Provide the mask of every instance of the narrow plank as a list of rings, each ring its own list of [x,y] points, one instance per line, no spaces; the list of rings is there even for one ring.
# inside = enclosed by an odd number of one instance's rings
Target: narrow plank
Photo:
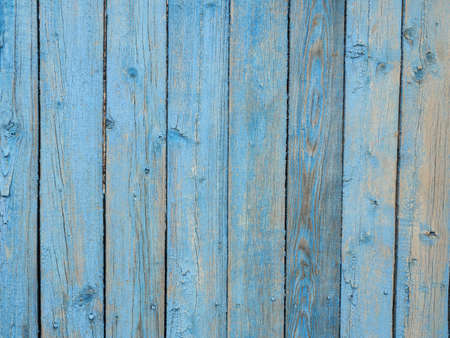
[[[103,238],[102,171],[103,37],[103,1],[62,1],[40,0],[40,37],[41,117],[40,125],[41,141],[40,157],[41,175],[40,185],[41,279],[42,336],[75,337],[103,337]]]
[[[224,337],[226,333],[227,222],[227,161],[228,89],[227,85],[228,63],[228,0],[190,1],[173,0],[169,2],[169,67],[168,90],[168,223],[167,240],[167,337]]]
[[[347,0],[346,64],[344,155],[342,248],[341,315],[341,335],[345,337],[390,337],[392,333],[393,276],[395,237],[395,203],[399,82],[401,52],[400,39],[402,1],[378,0],[367,1]]]
[[[0,165],[1,169],[0,182],[0,312],[2,316],[0,323],[0,337],[36,337],[38,333],[37,280],[37,184],[38,115],[37,84],[38,75],[37,54],[37,13],[36,2],[31,0],[23,1],[0,1]]]
[[[288,0],[264,0],[257,2],[231,0],[230,51],[230,112],[229,151],[229,259],[228,336],[233,337],[282,337],[284,333],[284,315],[285,195],[286,122],[287,112],[287,8]]]
[[[399,169],[397,282],[396,303],[396,337],[448,337],[449,237],[449,153],[450,145],[449,130],[450,124],[448,99],[450,92],[448,80],[450,76],[450,60],[448,52],[449,31],[448,24],[449,2],[444,0],[412,0],[404,2],[403,55],[400,156]]]
[[[289,129],[288,155],[287,202],[286,328],[286,337],[339,337],[340,234],[341,230],[343,90],[344,20],[344,0],[325,1],[303,1],[297,0],[290,3]]]
[[[166,0],[143,1],[127,0],[109,0],[107,10],[107,109],[106,132],[107,137],[106,156],[106,245],[106,337],[164,337],[165,284],[165,230],[166,194],[165,180],[166,128]]]

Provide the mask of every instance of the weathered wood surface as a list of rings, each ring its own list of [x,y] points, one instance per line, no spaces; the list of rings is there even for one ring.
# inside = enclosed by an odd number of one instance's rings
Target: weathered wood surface
[[[284,337],[448,337],[449,252],[449,111],[448,0],[333,0],[329,1],[271,0],[122,0],[60,1],[0,0],[0,333],[0,337]]]
[[[396,306],[396,337],[448,337],[449,243],[449,172],[450,164],[449,160],[450,140],[449,96],[450,60],[448,50],[449,35],[448,20],[450,5],[448,1],[413,0],[405,2],[403,32],[403,58],[401,115],[398,208],[398,252]]]
[[[273,336],[278,337],[284,336],[284,266],[285,244],[285,171],[286,142],[287,92],[287,56],[288,52],[287,33],[288,25],[287,16],[288,2],[284,0],[266,0],[255,2],[232,0],[230,12],[230,87],[229,174],[229,203],[228,330],[229,337]]]
[[[0,170],[0,311],[1,315],[0,326],[0,337],[36,337],[38,328],[37,257],[37,201],[38,155],[38,99],[37,82],[38,76],[37,53],[37,10],[35,1],[0,1]]]
[[[226,337],[227,273],[227,175],[228,93],[227,79],[228,71],[228,0],[207,1],[177,1],[169,1],[169,27],[168,127],[167,246],[167,337]]]
[[[399,86],[401,54],[400,32],[401,28],[402,1],[380,0],[369,1],[349,0],[347,4],[346,23],[345,84],[345,108],[343,182],[342,260],[341,297],[341,335],[345,337],[391,337],[392,331],[393,279],[395,236],[395,207]]]
[[[339,333],[340,238],[341,228],[343,92],[344,18],[344,1],[338,0],[328,2],[295,0],[290,3],[289,127],[288,135],[287,223],[286,249],[287,253],[286,276],[286,337],[337,337]]]
[[[112,0],[107,2],[107,64],[106,101],[107,111],[105,123],[106,130],[106,184],[105,189],[106,267],[106,337],[164,337],[165,289],[165,233],[166,189],[165,185],[166,159],[166,2],[162,0],[150,1]]]
[[[104,320],[103,315],[103,228],[102,163],[103,47],[103,1],[64,1],[40,0],[40,78],[41,98],[40,131],[41,135],[40,162],[40,178],[41,314],[42,337],[98,337],[103,335]]]

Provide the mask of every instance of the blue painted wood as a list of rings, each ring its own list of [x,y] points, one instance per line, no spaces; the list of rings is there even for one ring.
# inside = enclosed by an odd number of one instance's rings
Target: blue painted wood
[[[230,53],[230,116],[229,145],[229,202],[228,333],[229,337],[252,337],[259,336],[282,337],[284,333],[284,266],[285,244],[285,175],[287,96],[287,28],[287,1],[281,0],[246,1],[231,0]]]
[[[290,3],[289,125],[287,199],[286,332],[287,337],[339,337],[340,238],[341,228],[343,93],[344,15],[344,1],[338,0],[328,2],[296,0]]]
[[[40,0],[40,50],[41,104],[40,194],[41,278],[42,336],[75,337],[103,337],[103,233],[102,178],[103,32],[103,0],[83,1],[62,1]]]
[[[358,336],[443,337],[448,335],[449,236],[448,181],[449,116],[447,107],[449,67],[446,21],[450,5],[444,0],[407,0],[395,0],[347,1],[346,46],[343,38],[344,1],[258,0],[177,0],[39,1],[34,1],[0,0],[0,314],[0,337],[37,337],[40,319],[43,336],[92,337],[107,337],[141,336],[150,337]],[[40,155],[40,221],[41,281],[37,281],[37,231],[38,151]],[[394,277],[396,182],[398,207],[397,270]],[[38,54],[40,58],[41,115],[38,122]],[[107,53],[107,93],[103,86],[103,67]],[[103,211],[102,168],[105,172],[106,207]],[[41,288],[41,319],[38,315],[38,282]],[[343,131],[341,106],[345,90],[345,118]],[[401,38],[403,45],[403,71],[400,76]],[[400,162],[396,181],[398,132]],[[104,13],[110,20],[104,37]],[[344,47],[346,86],[342,80]],[[106,117],[102,115],[104,99],[107,103]],[[38,37],[37,14],[40,18],[40,42]],[[108,50],[104,56],[103,42],[106,37]],[[339,268],[339,249],[342,256],[342,272]],[[38,127],[42,146],[38,149]],[[340,235],[342,206],[342,242]]]
[[[105,226],[106,230],[106,337],[164,337],[165,286],[165,232],[166,190],[165,186],[166,150],[166,4],[164,0],[154,1],[112,0],[107,2],[107,49],[106,184]]]
[[[38,328],[37,287],[37,179],[38,117],[37,82],[38,73],[37,60],[37,10],[35,1],[0,1],[0,174],[0,311],[1,315],[0,328],[0,337],[36,337]]]
[[[391,337],[392,331],[393,279],[395,232],[395,203],[397,151],[398,104],[401,50],[400,45],[400,34],[402,1],[379,0],[367,1],[349,0],[347,4],[345,73],[346,78],[345,104],[342,249],[341,310],[341,335],[345,337]]]
[[[396,311],[396,337],[448,337],[449,243],[450,210],[449,205],[449,159],[450,140],[449,136],[450,118],[448,106],[450,67],[448,52],[449,31],[448,26],[448,16],[450,5],[448,1],[413,0],[405,3],[403,34],[403,57],[399,177],[398,208],[398,229]]]
[[[227,84],[228,64],[228,0],[190,1],[169,0],[169,67],[168,90],[168,168],[167,205],[168,209],[167,248],[167,337],[226,337],[227,223],[227,164],[228,88]]]

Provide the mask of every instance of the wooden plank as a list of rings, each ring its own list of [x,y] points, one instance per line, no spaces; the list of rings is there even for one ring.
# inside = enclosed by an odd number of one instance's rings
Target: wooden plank
[[[449,131],[450,123],[448,98],[450,93],[449,83],[450,73],[448,14],[450,10],[450,2],[443,0],[413,0],[405,2],[404,13],[403,40],[403,55],[400,156],[399,169],[398,228],[396,314],[396,337],[448,337],[449,237],[449,153],[450,145]]]
[[[40,0],[41,122],[40,126],[41,138],[40,222],[41,226],[41,280],[42,336],[75,337],[103,337],[103,230],[102,166],[103,44],[103,0],[83,1],[62,1]]]
[[[349,0],[347,4],[345,116],[344,151],[342,255],[341,306],[341,335],[345,337],[391,337],[392,331],[393,277],[395,234],[395,203],[399,84],[401,51],[400,42],[400,34],[402,1],[379,0],[367,1]]]
[[[168,171],[167,292],[167,337],[226,337],[227,219],[227,162],[228,88],[227,84],[228,64],[228,0],[194,1],[174,0],[169,2],[169,59],[168,98]]]
[[[287,197],[286,332],[287,337],[339,337],[340,234],[341,230],[343,87],[344,21],[344,0],[335,0],[330,2],[297,0],[290,3],[289,125]]]
[[[229,259],[228,336],[233,337],[282,337],[284,333],[284,298],[285,212],[285,176],[287,97],[287,4],[286,0],[264,0],[257,2],[231,0],[230,52],[230,108],[229,155]]]
[[[166,2],[162,0],[149,1],[139,0],[110,0],[107,9],[107,110],[106,131],[107,135],[106,162],[106,337],[164,337],[165,286],[165,222],[166,200],[165,173],[166,159]]]
[[[0,337],[36,337],[38,329],[37,260],[37,186],[38,113],[37,84],[38,75],[37,56],[37,10],[35,1],[0,1],[0,165],[1,169],[0,182],[0,312],[2,316],[0,323]]]

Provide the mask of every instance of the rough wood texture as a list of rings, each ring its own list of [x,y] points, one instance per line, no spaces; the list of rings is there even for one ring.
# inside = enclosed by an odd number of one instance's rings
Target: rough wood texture
[[[337,337],[339,333],[340,236],[341,230],[342,144],[344,24],[344,0],[337,0],[328,2],[295,0],[290,3],[290,47],[289,88],[289,117],[287,221],[286,310],[286,337]]]
[[[64,1],[40,0],[40,14],[41,110],[40,129],[41,133],[40,166],[41,273],[42,337],[103,337],[103,218],[102,195],[102,116],[103,88],[103,0],[79,1]]]
[[[107,50],[106,183],[106,337],[164,337],[165,283],[165,230],[166,194],[165,182],[166,126],[166,2],[162,0],[149,1],[119,0],[109,0],[107,11]]]
[[[17,0],[0,0],[0,315],[0,337],[338,337],[447,337],[448,333],[449,260],[449,136],[450,58],[448,54],[450,2],[441,0]]]
[[[16,1],[0,1],[0,170],[0,312],[2,317],[0,323],[0,337],[36,337],[38,320],[37,297],[37,177],[38,115],[37,84],[38,73],[37,60],[37,11],[35,1],[14,0]]]
[[[196,1],[183,1],[175,0],[169,2],[169,59],[168,98],[168,175],[167,292],[167,337],[226,337],[227,226],[227,120],[228,103],[227,99],[228,49],[228,0]]]
[[[287,112],[287,0],[264,0],[257,2],[238,0],[231,0],[230,53],[230,99],[229,164],[229,259],[228,336],[233,337],[267,336],[280,337],[284,335],[284,310],[285,198],[286,120]]]
[[[341,335],[345,337],[390,337],[392,333],[393,280],[395,233],[395,204],[397,148],[398,106],[401,50],[400,45],[400,34],[402,1],[380,0],[363,1],[349,0],[347,4],[345,116],[343,198],[341,307]]]
[[[449,152],[450,148],[449,137],[450,118],[448,100],[449,96],[450,60],[448,52],[449,31],[448,24],[449,2],[445,0],[407,0],[405,4],[403,35],[403,55],[400,156],[399,169],[398,226],[398,246],[396,320],[396,337],[448,337],[449,237]]]

